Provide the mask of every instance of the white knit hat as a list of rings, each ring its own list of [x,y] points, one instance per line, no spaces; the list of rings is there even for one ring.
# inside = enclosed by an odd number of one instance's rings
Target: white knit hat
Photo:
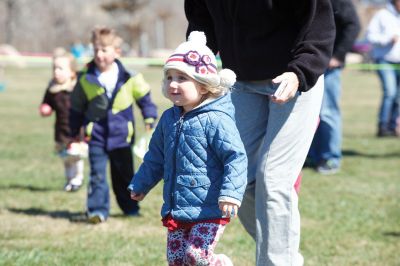
[[[236,76],[234,72],[228,69],[223,69],[218,74],[217,67],[217,62],[214,54],[206,45],[206,37],[204,32],[194,31],[189,34],[188,41],[179,45],[171,56],[167,60],[164,66],[164,75],[168,69],[175,69],[183,72],[197,81],[208,86],[211,92],[216,93],[224,93],[236,82]]]

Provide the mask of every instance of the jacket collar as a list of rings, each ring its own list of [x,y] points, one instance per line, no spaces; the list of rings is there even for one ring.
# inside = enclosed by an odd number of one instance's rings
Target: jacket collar
[[[96,65],[94,61],[94,59],[87,64],[86,77],[87,81],[96,85],[101,86],[101,85],[98,81],[96,73]],[[130,75],[122,64],[117,58],[115,61],[118,67],[119,74],[116,88],[120,87],[121,86],[117,84],[122,84],[126,82],[129,79]]]

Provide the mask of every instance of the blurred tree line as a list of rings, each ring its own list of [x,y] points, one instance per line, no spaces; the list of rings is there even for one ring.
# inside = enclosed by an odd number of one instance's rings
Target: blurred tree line
[[[20,51],[25,52],[43,52],[48,53],[58,46],[69,47],[75,42],[89,43],[91,29],[98,24],[115,28],[125,41],[123,50],[128,54],[148,56],[161,49],[171,49],[183,41],[187,23],[183,8],[183,0],[166,1],[162,0],[84,0],[0,0],[0,43],[10,44]]]
[[[68,47],[77,42],[88,44],[92,28],[97,25],[103,25],[115,28],[125,41],[123,50],[126,54],[147,56],[152,55],[159,56],[163,48],[172,49],[184,40],[187,23],[184,13],[183,6],[184,0],[67,0],[0,0],[0,43],[10,44],[21,52],[43,52],[48,53],[58,46]],[[365,27],[374,13],[385,4],[387,0],[352,0],[357,8],[362,25],[362,31],[359,37],[362,38]]]

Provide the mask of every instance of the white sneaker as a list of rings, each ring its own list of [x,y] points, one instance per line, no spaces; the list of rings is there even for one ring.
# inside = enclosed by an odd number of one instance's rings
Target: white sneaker
[[[64,191],[69,192],[74,192],[79,190],[81,186],[82,185],[77,185],[70,183],[72,182],[67,182],[64,187]]]

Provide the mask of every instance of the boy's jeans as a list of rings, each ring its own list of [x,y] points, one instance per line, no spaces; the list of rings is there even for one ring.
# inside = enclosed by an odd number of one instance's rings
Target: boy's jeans
[[[400,103],[398,102],[400,97],[400,69],[395,69],[395,66],[399,67],[399,64],[395,65],[383,60],[378,60],[377,63],[379,64],[383,64],[380,69],[376,70],[380,79],[383,92],[383,96],[378,117],[379,121],[379,127],[385,129],[390,130],[394,130],[396,127],[396,119],[399,115],[399,108],[398,106]]]
[[[273,93],[276,88],[269,82],[236,82],[232,94],[232,100],[236,110],[236,122],[249,159],[248,178],[248,186],[239,213],[239,217],[242,223],[251,236],[256,240],[256,262],[258,266],[275,265],[303,265],[303,259],[299,252],[300,232],[300,218],[297,194],[294,189],[295,182],[301,170],[314,135],[318,120],[323,93],[323,76],[321,76],[315,86],[310,91],[296,95],[293,99],[284,104],[277,104],[270,101],[267,95]]]
[[[340,166],[342,155],[341,151],[342,143],[342,121],[340,109],[341,87],[341,76],[342,68],[334,68],[336,69],[331,69],[325,72],[324,83],[325,86],[324,93],[320,115],[320,122],[316,132],[309,152],[309,156],[312,160],[314,162],[318,164],[323,160],[329,160],[337,166]]]
[[[131,147],[122,148],[107,152],[103,147],[91,145],[89,147],[90,174],[87,201],[87,210],[89,214],[102,214],[105,219],[109,216],[110,204],[109,188],[107,180],[107,176],[106,172],[108,159],[110,159],[110,164],[112,184],[113,190],[118,204],[125,215],[134,215],[138,213],[139,208],[137,202],[130,199],[130,195],[127,188],[133,175],[133,161]]]

